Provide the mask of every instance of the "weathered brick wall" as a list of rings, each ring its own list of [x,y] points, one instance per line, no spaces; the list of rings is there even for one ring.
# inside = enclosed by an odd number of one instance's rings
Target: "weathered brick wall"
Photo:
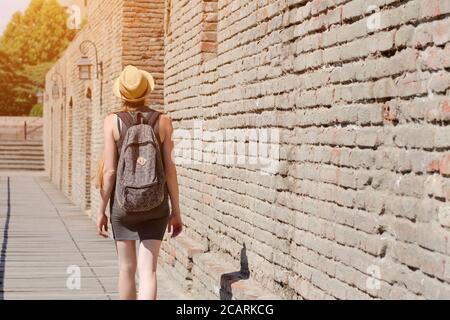
[[[162,110],[164,102],[164,75],[164,34],[163,29],[164,7],[164,0],[155,0],[151,1],[145,0],[124,1],[123,20],[123,65],[131,64],[143,69],[151,73],[155,80],[155,89],[149,97],[149,102],[155,109]]]
[[[155,75],[158,91],[151,96],[149,102],[160,108],[163,100],[163,64],[156,62],[163,59],[163,40],[162,36],[163,8],[160,1],[121,1],[99,0],[90,2],[88,10],[88,23],[69,47],[61,58],[49,72],[46,81],[46,91],[50,98],[45,104],[45,132],[46,168],[53,181],[59,185],[65,194],[87,211],[95,213],[99,202],[99,195],[90,178],[94,175],[97,161],[103,149],[103,122],[106,115],[121,108],[120,100],[112,94],[113,84],[125,64],[136,64]],[[97,79],[94,66],[92,81],[79,81],[77,63],[81,56],[79,46],[85,40],[91,40],[97,45],[99,61],[103,62],[103,77]],[[66,99],[51,99],[52,75],[56,70],[63,75],[67,89]],[[93,47],[88,45],[90,62],[95,63],[95,53]],[[146,24],[149,28],[139,28],[144,20],[152,20]],[[87,91],[91,90],[91,98],[87,98]],[[136,40],[137,31],[143,36]]]
[[[102,0],[92,2],[89,7],[88,14],[89,24],[80,32],[61,58],[49,72],[46,81],[46,90],[49,94],[49,99],[45,104],[44,117],[48,136],[46,140],[47,168],[53,181],[59,184],[67,195],[76,203],[86,210],[91,209],[91,203],[96,203],[96,193],[91,186],[90,177],[95,169],[95,165],[103,143],[102,132],[103,117],[111,110],[118,108],[118,101],[112,95],[112,82],[121,70],[122,1],[115,1]],[[103,79],[98,81],[94,67],[92,80],[83,82],[79,80],[77,63],[81,56],[79,46],[85,40],[91,40],[97,45],[99,60],[103,62]],[[55,71],[63,75],[67,93],[65,99],[52,99],[51,90],[53,85],[52,76]],[[89,50],[88,57],[95,65],[95,53],[92,46],[87,46]],[[100,106],[101,81],[103,84],[102,105]],[[86,97],[89,89],[92,93],[92,99]]]
[[[113,81],[125,64],[133,63],[153,73],[158,86],[150,101],[155,107],[164,107],[174,120],[182,210],[186,229],[182,238],[165,242],[161,254],[168,268],[184,285],[202,290],[205,297],[224,295],[216,289],[229,271],[249,269],[250,280],[246,286],[261,285],[280,296],[295,298],[450,298],[450,183],[449,76],[450,1],[341,0],[327,1],[214,0],[116,1],[98,0],[91,3],[88,10],[89,22],[47,76],[47,99],[44,113],[46,162],[49,175],[75,203],[94,212],[98,203],[98,194],[89,181],[102,147],[102,125],[105,114],[120,107],[111,90]],[[79,81],[76,63],[80,56],[79,45],[85,38],[96,42],[104,67],[103,80]],[[216,142],[225,131],[225,147],[245,136],[245,156],[242,163],[221,163],[218,159],[226,153]],[[64,76],[67,88],[66,101],[51,99],[52,75],[56,69]],[[267,167],[258,156],[266,150],[280,156],[274,167]],[[232,289],[235,297],[262,297],[256,293],[243,294],[244,284]],[[92,92],[92,99],[85,98],[88,87]]]
[[[248,164],[222,165],[201,160],[196,164],[179,163],[181,201],[187,236],[211,252],[221,254],[239,270],[244,245],[251,277],[272,291],[291,298],[450,298],[450,152],[449,105],[450,1],[343,0],[325,1],[288,0],[284,1],[255,0],[247,1],[231,0],[217,1],[216,52],[203,40],[214,43],[215,39],[204,26],[209,11],[214,12],[214,1],[173,1],[165,57],[165,103],[177,130],[192,130],[196,120],[203,120],[203,130],[245,130],[262,128],[277,129],[280,136],[280,164],[277,172],[268,174]],[[204,137],[196,140],[189,146],[179,143],[179,161],[181,152],[202,151],[210,140]]]

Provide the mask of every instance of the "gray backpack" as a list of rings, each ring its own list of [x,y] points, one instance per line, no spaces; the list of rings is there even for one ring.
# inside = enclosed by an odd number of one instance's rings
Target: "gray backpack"
[[[117,113],[118,117],[126,124],[128,128],[122,139],[121,148],[118,163],[116,181],[115,195],[118,205],[127,213],[144,213],[158,206],[163,202],[165,195],[165,185],[166,181],[159,141],[154,130],[155,125],[161,114],[155,110],[149,109],[150,112],[141,112],[131,113],[123,112]]]

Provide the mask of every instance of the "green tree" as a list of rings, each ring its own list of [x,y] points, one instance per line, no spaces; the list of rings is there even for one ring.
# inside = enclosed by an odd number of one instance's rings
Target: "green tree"
[[[4,52],[13,53],[20,51],[19,47],[20,45],[19,41],[15,41],[16,36],[20,33],[20,29],[22,25],[22,15],[20,12],[16,12],[7,26],[3,36],[0,40],[0,49]],[[16,59],[20,58],[16,56]],[[14,56],[14,54],[9,55]]]
[[[12,82],[15,77],[14,67],[12,62],[9,58],[4,52],[0,51],[0,111],[6,110],[7,107],[12,104],[14,100],[14,96],[10,94],[14,88]]]
[[[31,100],[35,99],[33,92],[33,85],[28,78],[20,74],[20,66],[17,61],[11,58],[4,52],[0,51],[0,115],[14,115],[18,116],[27,114],[29,112]]]
[[[16,57],[22,64],[35,65],[56,60],[65,49],[75,35],[75,31],[68,29],[67,24],[68,15],[62,6],[55,0],[32,0],[29,6],[23,14],[16,13],[13,17],[0,41],[0,49],[10,56]]]
[[[41,104],[37,104],[35,105],[34,105],[30,112],[29,116],[34,117],[42,117],[43,115],[43,105]]]
[[[36,92],[44,86],[45,75],[66,48],[75,35],[76,30],[69,30],[67,26],[68,15],[56,0],[32,0],[23,14],[17,12],[12,18],[0,40],[0,115],[27,115],[36,103]]]

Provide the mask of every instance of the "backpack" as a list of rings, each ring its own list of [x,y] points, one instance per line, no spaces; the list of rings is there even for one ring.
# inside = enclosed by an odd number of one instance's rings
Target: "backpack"
[[[166,180],[159,142],[154,130],[154,127],[161,113],[150,109],[146,116],[141,112],[136,112],[135,114],[124,112],[117,113],[117,115],[128,127],[122,142],[119,157],[117,169],[115,196],[119,207],[123,209],[126,213],[146,212],[158,206],[164,201]]]

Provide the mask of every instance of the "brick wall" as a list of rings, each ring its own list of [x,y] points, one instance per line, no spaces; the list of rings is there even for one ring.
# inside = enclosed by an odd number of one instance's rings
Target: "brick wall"
[[[156,0],[150,1],[144,0],[124,1],[123,20],[123,65],[131,64],[150,72],[155,80],[155,89],[149,97],[151,103],[155,109],[163,110],[164,101],[164,90],[163,85],[164,75],[164,52],[163,48],[164,40],[163,22],[164,14],[164,0]]]
[[[102,148],[101,134],[103,117],[118,104],[111,92],[112,82],[125,63],[136,63],[154,73],[157,80],[157,90],[152,98],[155,105],[164,108],[174,120],[182,212],[186,228],[182,237],[164,240],[161,263],[180,283],[204,297],[237,298],[273,297],[317,299],[386,298],[450,298],[450,142],[449,71],[450,6],[448,1],[341,0],[325,1],[288,0],[282,1],[258,0],[190,0],[143,1],[97,1],[89,7],[89,23],[47,77],[47,93],[51,88],[50,76],[53,70],[61,70],[68,82],[68,98],[73,97],[73,106],[64,108],[62,128],[58,123],[61,111],[60,102],[49,100],[45,106],[47,168],[52,178],[75,202],[86,208],[99,202],[97,193],[88,182],[86,168],[94,168],[94,160]],[[76,70],[79,43],[87,37],[96,42],[105,67],[103,82],[103,107],[99,106],[100,81],[79,82]],[[220,161],[230,151],[229,146],[243,149],[244,157]],[[92,102],[84,98],[87,86],[92,89]],[[266,150],[272,157],[264,158]]]
[[[293,1],[176,1],[172,0],[170,35],[166,40],[165,89],[166,109],[174,120],[177,130],[193,130],[195,120],[203,120],[203,131],[233,129],[241,135],[250,129],[265,128],[277,129],[280,137],[280,163],[276,174],[264,174],[263,170],[247,165],[223,165],[215,163],[179,164],[182,210],[187,228],[185,234],[201,248],[224,258],[238,270],[242,263],[242,251],[244,247],[251,277],[274,293],[293,298],[450,298],[450,181],[449,177],[450,145],[449,73],[450,3],[446,1],[357,1]],[[187,267],[204,271],[184,277],[192,280],[213,271],[201,265],[201,258],[194,258]],[[187,146],[183,145],[178,149],[201,151],[211,141],[204,137]],[[204,23],[217,6],[217,34]],[[171,240],[164,253],[164,257],[175,256],[176,243]],[[207,280],[201,280],[203,287],[218,295]],[[217,47],[213,56],[207,56],[215,40]]]
[[[126,64],[136,64],[155,75],[158,90],[150,98],[149,102],[157,108],[161,108],[163,97],[163,64],[159,63],[163,55],[162,23],[163,19],[163,7],[159,5],[160,1],[120,1],[99,0],[90,2],[88,10],[88,23],[65,52],[61,58],[47,74],[46,88],[49,98],[45,103],[44,117],[46,126],[45,131],[46,168],[53,181],[59,185],[74,203],[78,204],[89,213],[95,213],[99,200],[98,191],[94,188],[90,179],[95,173],[96,163],[103,149],[103,122],[106,115],[113,111],[119,110],[121,106],[120,101],[112,93],[113,82],[119,76],[122,69]],[[95,42],[98,52],[99,62],[103,62],[103,77],[97,78],[94,66],[92,81],[79,81],[77,63],[81,56],[80,45],[85,39]],[[65,99],[52,99],[51,90],[53,85],[52,76],[56,71],[63,75],[67,93]],[[89,59],[95,65],[95,52],[92,46],[87,45]],[[151,22],[140,28],[142,22],[151,18]],[[135,35],[138,31],[142,35],[137,41]],[[87,98],[89,90],[92,98]]]

